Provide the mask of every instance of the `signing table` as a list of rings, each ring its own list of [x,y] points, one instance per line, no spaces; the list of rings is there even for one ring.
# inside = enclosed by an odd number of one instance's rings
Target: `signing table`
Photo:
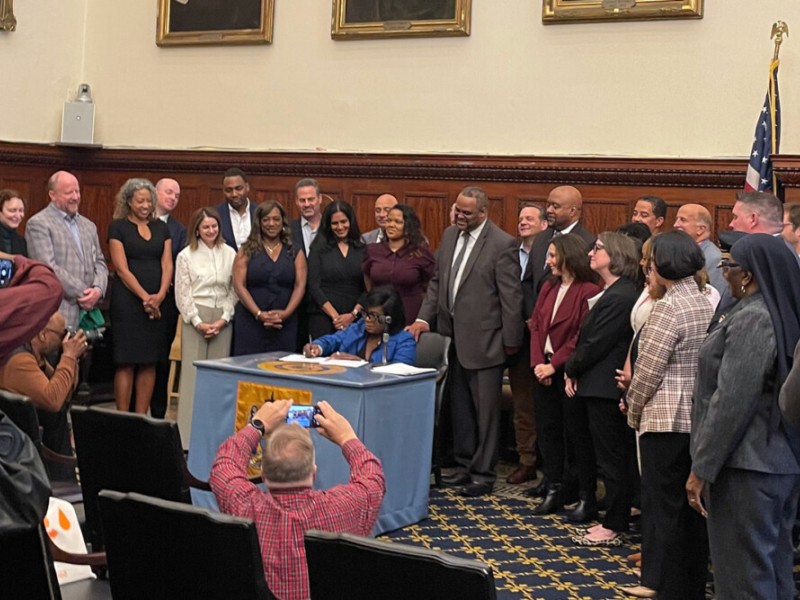
[[[382,461],[387,490],[373,534],[384,533],[419,521],[427,517],[434,416],[435,373],[402,376],[377,374],[368,366],[353,368],[315,364],[277,362],[284,352],[194,362],[197,372],[188,465],[191,472],[200,479],[207,479],[218,447],[229,436],[246,423],[251,410],[265,400],[291,397],[298,404],[314,404],[325,399],[352,424],[359,438]],[[349,468],[338,447],[315,432],[312,436],[316,451],[317,475],[314,488],[324,489],[349,481]],[[218,509],[213,494],[192,489],[194,505]]]

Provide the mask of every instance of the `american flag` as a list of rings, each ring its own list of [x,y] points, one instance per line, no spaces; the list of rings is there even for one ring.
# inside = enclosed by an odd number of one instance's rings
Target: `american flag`
[[[778,84],[778,74],[779,60],[775,59],[770,66],[768,91],[758,121],[751,150],[744,189],[748,191],[774,191],[775,186],[771,156],[779,152],[780,138],[780,121],[781,117]]]

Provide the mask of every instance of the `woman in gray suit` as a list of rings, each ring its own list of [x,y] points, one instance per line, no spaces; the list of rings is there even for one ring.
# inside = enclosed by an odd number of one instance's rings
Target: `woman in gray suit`
[[[751,233],[732,245],[730,260],[723,259],[723,273],[738,304],[706,339],[699,352],[698,374],[694,390],[691,440],[692,470],[686,484],[689,505],[708,519],[708,532],[717,596],[721,599],[789,599],[794,597],[792,531],[800,488],[800,465],[796,453],[796,432],[781,421],[777,394],[791,367],[793,350],[800,336],[800,271],[795,258],[780,237]]]

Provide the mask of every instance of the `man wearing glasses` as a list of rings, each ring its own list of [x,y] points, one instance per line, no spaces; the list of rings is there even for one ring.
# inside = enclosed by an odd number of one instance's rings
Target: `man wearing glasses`
[[[29,342],[14,350],[0,371],[0,388],[29,398],[36,408],[40,424],[43,429],[43,444],[52,450],[67,455],[72,454],[67,423],[67,402],[78,382],[78,363],[89,345],[82,330],[72,334],[67,328],[65,318],[57,311],[51,317],[43,329]],[[71,479],[75,473],[67,469],[60,473],[51,473],[51,477],[57,479]],[[57,365],[53,367],[49,358],[57,353],[61,351]]]

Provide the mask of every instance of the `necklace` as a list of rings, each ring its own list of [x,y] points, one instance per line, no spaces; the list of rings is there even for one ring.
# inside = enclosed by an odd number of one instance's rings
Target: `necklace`
[[[281,246],[281,242],[279,241],[273,247],[269,247],[265,242],[264,246],[270,256],[273,256],[276,250]]]

